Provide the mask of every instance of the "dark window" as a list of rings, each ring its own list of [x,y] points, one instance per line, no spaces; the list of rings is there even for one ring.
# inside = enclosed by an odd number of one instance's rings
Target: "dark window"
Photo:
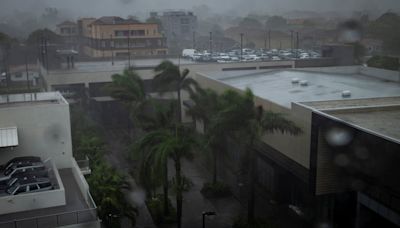
[[[16,192],[15,195],[21,193],[26,192],[26,187],[28,186],[20,186]]]
[[[31,186],[30,184],[29,190],[32,191],[39,189],[38,188],[37,184],[32,184]]]
[[[51,186],[51,183],[42,183],[38,185],[40,186],[38,187],[42,188],[46,188]]]

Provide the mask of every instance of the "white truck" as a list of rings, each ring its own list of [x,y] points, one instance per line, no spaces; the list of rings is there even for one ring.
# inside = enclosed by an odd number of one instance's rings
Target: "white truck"
[[[182,57],[185,58],[193,59],[194,57],[197,53],[198,52],[194,49],[183,49],[182,53]]]

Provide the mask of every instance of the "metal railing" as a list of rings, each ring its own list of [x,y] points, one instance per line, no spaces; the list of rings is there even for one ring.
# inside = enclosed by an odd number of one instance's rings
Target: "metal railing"
[[[3,228],[44,228],[64,226],[98,221],[96,210],[96,208],[92,208],[90,209],[80,210],[78,211],[68,212],[50,215],[15,220],[4,222],[0,222],[0,227]]]
[[[90,161],[88,157],[86,155],[85,158],[81,160],[76,160],[76,162],[78,166],[83,174],[87,174],[83,172],[89,172],[90,174]]]

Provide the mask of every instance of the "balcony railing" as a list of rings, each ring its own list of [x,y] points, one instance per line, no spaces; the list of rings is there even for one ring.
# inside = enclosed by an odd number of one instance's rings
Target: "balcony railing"
[[[0,222],[0,227],[3,228],[33,228],[31,227],[40,228],[57,227],[71,225],[94,222],[98,222],[97,214],[96,212],[96,208],[88,209],[70,212],[56,214],[37,217],[28,218],[17,220],[10,221],[6,222]]]
[[[91,173],[90,164],[89,158],[86,155],[85,158],[80,160],[78,160],[76,161],[83,175],[86,175]]]

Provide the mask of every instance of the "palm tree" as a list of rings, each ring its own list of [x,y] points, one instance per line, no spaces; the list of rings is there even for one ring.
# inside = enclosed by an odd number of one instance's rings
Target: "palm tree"
[[[155,163],[158,168],[163,167],[168,158],[171,158],[174,162],[175,172],[176,194],[177,216],[177,227],[181,228],[182,206],[183,198],[182,194],[184,189],[184,181],[182,177],[181,168],[181,159],[186,157],[187,158],[191,157],[194,146],[197,145],[194,134],[191,130],[186,128],[181,125],[176,125],[173,131],[164,129],[158,130],[148,133],[140,140],[142,144],[147,146],[147,157],[153,159]]]
[[[125,189],[129,189],[129,183],[125,180],[125,176],[121,175],[108,165],[104,162],[100,162],[94,166],[91,176],[87,179],[91,187],[90,189],[93,197],[96,203],[99,216],[107,227],[120,227],[120,217],[125,216],[131,220],[132,225],[134,225],[136,221],[137,209],[133,207],[128,203],[126,201],[123,190]]]
[[[158,65],[155,69],[156,74],[154,78],[154,83],[156,87],[160,93],[168,92],[172,90],[177,92],[178,101],[179,121],[180,123],[182,120],[182,116],[181,103],[182,105],[181,96],[181,90],[186,90],[191,94],[194,92],[193,87],[195,88],[198,86],[197,82],[193,79],[188,77],[189,71],[187,68],[182,71],[181,72],[179,67],[168,60],[165,60]]]
[[[236,123],[232,130],[237,131],[240,138],[244,143],[245,148],[249,163],[248,162],[249,185],[248,210],[248,220],[249,224],[252,224],[254,220],[255,192],[255,188],[256,172],[255,167],[256,157],[254,147],[257,142],[261,141],[261,137],[268,133],[280,132],[281,133],[288,133],[296,136],[302,132],[300,128],[295,125],[292,121],[286,119],[282,114],[264,110],[261,106],[255,106],[253,93],[250,89],[246,89],[244,95],[239,96],[233,92],[226,94],[225,99],[227,105],[226,111],[222,113],[226,120],[231,123]],[[229,103],[233,101],[230,105]]]
[[[213,159],[213,177],[212,182],[214,185],[217,184],[217,154],[223,150],[222,146],[226,136],[229,133],[225,130],[226,128],[217,116],[219,111],[220,111],[219,96],[214,90],[208,89],[203,89],[198,87],[195,93],[191,94],[191,99],[195,104],[187,109],[187,113],[195,119],[202,120],[204,128],[204,134],[205,144],[204,150],[211,152]]]
[[[143,115],[144,107],[148,102],[148,98],[145,92],[143,82],[141,78],[136,72],[131,69],[125,69],[122,74],[116,74],[112,75],[112,84],[108,88],[112,97],[120,100],[127,105],[131,113],[133,118],[136,120],[140,119]]]
[[[140,161],[139,174],[141,182],[145,187],[150,198],[152,196],[151,191],[159,185],[161,175],[162,183],[163,187],[164,215],[169,215],[168,182],[168,157],[157,157],[154,153],[152,145],[158,143],[156,135],[164,132],[173,130],[175,125],[173,124],[174,110],[173,104],[171,102],[166,108],[159,105],[154,105],[155,112],[154,116],[144,118],[144,123],[143,125],[145,130],[152,132],[151,137],[145,137],[137,141],[133,146],[133,155],[138,156]]]

